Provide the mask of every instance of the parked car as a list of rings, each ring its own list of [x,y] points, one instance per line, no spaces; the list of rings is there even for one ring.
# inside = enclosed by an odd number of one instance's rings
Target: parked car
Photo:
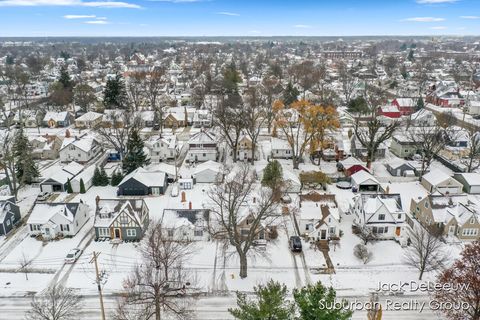
[[[41,192],[41,193],[37,195],[37,199],[35,200],[40,201],[45,201],[50,197],[51,193],[46,191],[45,192]]]
[[[83,251],[81,249],[77,248],[73,249],[67,254],[67,255],[65,259],[65,263],[71,264],[72,263],[76,262],[78,258],[79,258]]]
[[[300,252],[302,251],[302,247],[301,238],[298,236],[291,236],[289,240],[289,247],[291,251],[296,252]]]
[[[177,197],[179,193],[179,190],[177,185],[173,185],[171,191],[170,195],[173,197]]]

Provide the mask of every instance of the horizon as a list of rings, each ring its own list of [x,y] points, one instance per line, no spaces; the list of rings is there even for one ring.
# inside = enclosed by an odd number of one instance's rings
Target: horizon
[[[354,37],[368,36],[379,37],[394,36],[398,37],[421,36],[480,36],[480,8],[476,0],[402,0],[394,1],[368,0],[360,2],[352,0],[342,0],[331,2],[307,0],[293,1],[279,1],[269,0],[261,1],[247,0],[239,2],[227,0],[126,0],[120,1],[72,0],[0,0],[0,38],[13,37],[213,37]]]

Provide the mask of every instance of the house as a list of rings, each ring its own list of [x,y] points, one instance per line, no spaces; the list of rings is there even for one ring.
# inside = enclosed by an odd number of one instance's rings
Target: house
[[[142,128],[143,127],[145,127],[150,128],[154,126],[155,118],[155,111],[149,110],[145,110],[135,114],[135,118],[136,117],[140,120]]]
[[[382,106],[377,109],[377,114],[380,116],[382,116],[393,119],[397,119],[401,117],[402,114],[401,113],[396,105],[384,105],[386,106]]]
[[[82,180],[86,191],[93,185],[93,178],[96,166],[94,165],[90,165],[90,166],[81,171],[78,175],[74,176],[70,181],[71,182],[72,190],[75,193],[80,193],[81,191],[81,182]]]
[[[73,116],[70,112],[66,111],[60,112],[48,111],[45,115],[43,119],[43,125],[50,128],[67,127],[73,122]]]
[[[398,239],[403,236],[406,231],[406,214],[402,208],[402,206],[400,194],[361,194],[354,197],[354,202],[349,211],[354,215],[354,223],[356,226],[369,228],[379,239]]]
[[[132,196],[159,195],[164,194],[167,187],[167,177],[165,172],[157,172],[149,171],[143,168],[138,168],[129,174],[125,176],[118,186],[117,195],[122,196]]]
[[[170,128],[177,129],[175,128],[185,127],[188,125],[186,121],[185,114],[174,113],[170,113],[168,114],[167,114],[163,121],[163,126],[166,128]]]
[[[36,203],[31,213],[27,222],[31,236],[42,236],[43,239],[50,240],[58,237],[75,236],[89,218],[89,207],[81,201],[80,202],[58,203]]]
[[[237,159],[240,161],[248,161],[252,160],[252,150],[253,146],[251,138],[248,135],[244,134],[239,138],[237,152]],[[258,160],[258,152],[257,147],[255,147],[254,158],[256,160]]]
[[[434,104],[436,106],[452,108],[453,107],[458,107],[464,105],[464,100],[460,93],[458,86],[454,82],[448,81],[442,81],[434,85],[432,91],[426,95],[426,102]]]
[[[193,127],[198,128],[208,128],[212,126],[212,115],[210,111],[205,109],[196,109],[193,118]]]
[[[441,235],[448,238],[455,237],[463,241],[480,240],[480,206],[478,202],[466,195],[449,195],[447,196],[437,193],[411,200],[410,211],[413,216],[430,232],[437,235]]]
[[[68,181],[72,179],[81,172],[84,168],[82,165],[76,162],[72,161],[68,165],[64,166],[61,170],[57,170],[54,172],[40,183],[40,190],[43,192],[67,192],[67,187]]]
[[[428,192],[433,193],[437,191],[444,195],[449,194],[453,195],[454,194],[462,194],[463,185],[452,177],[446,173],[440,170],[433,170],[423,176],[421,180],[422,185]]]
[[[209,160],[216,161],[218,156],[217,141],[217,137],[213,133],[202,130],[200,132],[196,133],[189,139],[188,144],[189,148],[187,153],[186,160],[190,162],[204,162]]]
[[[286,185],[286,189],[285,192],[290,193],[298,193],[301,191],[302,185],[300,180],[297,174],[292,171],[285,168],[283,168],[283,179]]]
[[[271,141],[271,157],[275,159],[290,159],[293,157],[290,145],[289,144],[286,140],[281,139],[277,138],[272,138]]]
[[[363,161],[367,161],[367,148],[361,144],[361,142],[357,139],[355,135],[353,135],[351,142],[351,152],[353,156]],[[386,153],[387,147],[385,143],[381,143],[375,153],[375,158],[378,159],[384,158]]]
[[[101,124],[104,115],[100,113],[90,111],[75,119],[75,127],[81,129],[90,128],[94,128]]]
[[[107,109],[109,110],[104,110],[104,114],[102,120],[101,125],[106,128],[111,127],[123,128],[125,125],[125,111],[118,109]]]
[[[209,160],[203,163],[198,164],[194,170],[193,177],[196,183],[219,183],[223,181],[223,165],[217,162]]]
[[[370,172],[370,170],[365,166],[364,166],[362,162],[357,159],[353,157],[350,157],[345,159],[338,162],[336,166],[338,171],[342,172],[348,177],[354,174],[359,171],[363,171]]]
[[[454,175],[454,179],[455,179],[463,185],[463,189],[466,193],[473,194],[480,194],[480,173],[455,173]]]
[[[392,105],[396,106],[400,112],[401,116],[404,116],[409,115],[415,112],[416,106],[416,99],[410,98],[396,98],[392,101]]]
[[[415,175],[415,167],[406,161],[402,159],[395,159],[385,164],[385,166],[388,172],[393,176],[403,177],[408,175],[413,176]]]
[[[160,221],[162,228],[167,231],[167,236],[177,240],[200,241],[204,240],[205,241],[209,239],[208,229],[210,221],[210,211],[207,209],[164,209]]]
[[[420,137],[416,137],[416,141],[412,141],[412,140],[407,133],[402,133],[400,134],[396,134],[392,137],[390,145],[390,151],[397,156],[401,158],[408,158],[418,153],[419,149],[421,146],[421,142],[419,141]],[[413,128],[410,130],[414,130]]]
[[[178,169],[175,165],[169,164],[163,162],[163,163],[154,164],[147,167],[149,171],[158,172],[163,172],[166,174],[167,180],[168,183],[175,182],[178,177]]]
[[[432,111],[431,111],[424,108],[414,113],[410,116],[410,122],[412,126],[434,126],[436,122],[437,121],[435,116]]]
[[[147,147],[149,151],[150,159],[151,163],[158,163],[162,161],[175,159],[177,152],[177,140],[175,135],[170,136],[152,136],[149,140],[145,142],[145,146]]]
[[[380,184],[376,178],[368,172],[363,170],[361,170],[350,176],[352,185],[352,190],[358,192],[373,192],[378,193],[380,190]]]
[[[88,162],[94,158],[103,151],[100,144],[93,136],[89,135],[85,135],[81,137],[76,137],[64,138],[62,145],[59,151],[60,160],[63,162],[75,161],[80,163],[84,163]]]
[[[5,236],[19,223],[21,219],[20,207],[16,204],[15,197],[11,196],[0,196],[0,236]]]
[[[97,195],[96,202],[95,219],[94,223],[95,239],[109,239],[121,241],[138,241],[142,239],[148,227],[149,219],[149,209],[143,199],[100,199]]]
[[[327,240],[340,238],[340,212],[334,194],[321,194],[315,191],[311,191],[310,193],[300,195],[299,200],[300,200],[299,207],[298,222],[300,234],[304,234],[311,240]]]
[[[59,156],[59,151],[62,145],[63,141],[59,136],[52,135],[48,135],[42,136],[28,136],[29,141],[32,148],[32,155],[34,159],[49,160],[56,160]]]

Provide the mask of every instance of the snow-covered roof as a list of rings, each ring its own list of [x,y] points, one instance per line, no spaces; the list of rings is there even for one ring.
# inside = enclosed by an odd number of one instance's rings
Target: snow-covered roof
[[[455,176],[459,176],[463,177],[463,178],[468,185],[472,186],[476,186],[480,185],[480,173],[456,173]]]
[[[78,138],[77,137],[65,138],[60,149],[61,150],[68,146],[73,145],[80,149],[86,152],[89,152],[96,141],[94,137],[89,135],[88,135]]]
[[[103,114],[91,111],[90,111],[75,119],[78,121],[92,121],[103,117]]]
[[[80,206],[80,203],[36,203],[31,213],[27,223],[30,224],[45,224],[57,214],[61,215],[66,218],[69,222],[73,222],[75,216],[79,206]]]
[[[143,168],[138,168],[123,178],[119,185],[123,184],[132,178],[148,187],[157,186],[162,186],[165,184],[166,174],[167,173],[159,171],[157,172],[149,171]]]
[[[206,170],[210,170],[216,172],[221,172],[223,169],[223,165],[217,162],[210,160],[207,161],[199,164],[198,164],[194,171],[194,174],[197,174]]]
[[[379,182],[374,176],[367,172],[363,170],[361,170],[351,175],[352,182],[353,180],[357,186],[367,182],[372,182],[376,184],[379,184]]]
[[[422,178],[433,186],[437,185],[451,178],[451,176],[444,172],[440,170],[436,169],[431,171],[423,176]]]
[[[288,141],[282,139],[276,138],[272,138],[271,140],[271,144],[272,150],[290,150],[291,148],[288,142]]]
[[[44,118],[44,122],[45,121],[53,120],[57,122],[60,121],[64,121],[67,117],[69,113],[68,111],[59,112],[49,111],[45,114]]]

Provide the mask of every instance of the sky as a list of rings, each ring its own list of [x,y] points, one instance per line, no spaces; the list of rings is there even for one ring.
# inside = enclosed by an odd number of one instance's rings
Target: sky
[[[13,36],[33,36],[37,37],[50,36],[328,36],[393,35],[480,35],[480,0],[0,0],[0,37]]]

